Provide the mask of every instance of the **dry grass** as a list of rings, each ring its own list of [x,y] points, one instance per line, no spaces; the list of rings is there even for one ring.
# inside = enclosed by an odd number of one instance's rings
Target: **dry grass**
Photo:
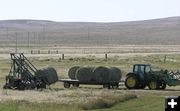
[[[63,89],[55,90],[47,90],[41,91],[29,90],[25,91],[5,90],[0,90],[0,100],[1,102],[14,101],[18,101],[22,102],[23,101],[27,103],[53,103],[65,105],[70,105],[77,106],[84,109],[90,109],[105,108],[113,106],[118,103],[121,102],[131,99],[136,98],[136,95],[129,92],[128,94],[126,91],[110,90],[102,89],[104,90],[94,89],[86,89],[82,88],[80,89],[73,89],[67,90]]]

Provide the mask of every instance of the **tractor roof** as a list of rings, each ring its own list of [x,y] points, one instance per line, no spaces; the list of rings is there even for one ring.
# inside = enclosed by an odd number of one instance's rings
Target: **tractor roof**
[[[152,66],[149,64],[135,64],[133,65],[145,66]]]

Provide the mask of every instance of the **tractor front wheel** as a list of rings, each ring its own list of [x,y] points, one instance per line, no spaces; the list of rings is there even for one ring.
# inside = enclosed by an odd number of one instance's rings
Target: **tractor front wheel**
[[[166,83],[163,81],[161,81],[159,87],[160,90],[162,90],[166,89]]]
[[[138,85],[138,78],[137,77],[133,75],[129,75],[129,77],[128,75],[125,81],[125,86],[129,89],[136,89]]]

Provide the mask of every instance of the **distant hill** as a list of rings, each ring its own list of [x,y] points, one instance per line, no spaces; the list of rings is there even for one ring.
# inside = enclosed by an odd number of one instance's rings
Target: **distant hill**
[[[20,44],[34,44],[34,45],[38,44],[47,45],[45,44],[52,45],[50,44],[57,45],[67,45],[65,46],[72,45],[82,46],[89,45],[122,45],[126,44],[145,45],[180,45],[180,17],[170,17],[168,18],[158,19],[139,21],[126,22],[108,23],[99,23],[77,22],[60,22],[41,20],[0,20],[0,44],[12,44],[16,42],[16,33],[17,35],[17,42]]]

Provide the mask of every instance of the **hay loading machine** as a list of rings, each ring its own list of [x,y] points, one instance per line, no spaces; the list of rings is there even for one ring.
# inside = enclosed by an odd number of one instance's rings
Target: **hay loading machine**
[[[29,89],[33,89],[38,88],[36,89],[42,88],[46,88],[46,85],[49,85],[54,83],[58,81],[58,77],[55,69],[51,67],[50,67],[43,69],[38,70],[24,55],[23,53],[12,53],[10,54],[11,58],[11,68],[9,73],[6,77],[6,82],[4,86],[4,89],[15,89],[22,90]]]

